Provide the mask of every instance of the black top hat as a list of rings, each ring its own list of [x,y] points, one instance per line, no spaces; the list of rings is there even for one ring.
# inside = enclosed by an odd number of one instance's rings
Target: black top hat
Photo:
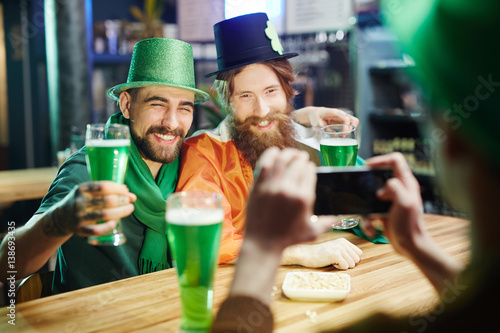
[[[276,30],[269,20],[266,13],[253,13],[221,21],[214,25],[214,31],[217,54],[218,71],[207,74],[205,77],[212,76],[224,71],[243,66],[259,62],[280,58],[289,58],[297,56],[299,53],[289,53],[283,54],[283,49],[279,40]]]

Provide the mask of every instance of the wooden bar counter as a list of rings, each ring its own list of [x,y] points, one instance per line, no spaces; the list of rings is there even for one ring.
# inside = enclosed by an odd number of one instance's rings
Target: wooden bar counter
[[[47,167],[45,168],[41,168],[14,170],[0,171],[0,203],[10,203],[15,201],[35,199],[39,199],[44,197],[57,174],[58,168],[54,167]]]
[[[178,329],[181,310],[175,269],[163,271],[126,279],[31,301],[17,305],[15,327],[8,323],[9,308],[0,308],[0,332],[14,331],[33,332],[174,332]],[[363,250],[362,260],[355,268],[344,271],[351,276],[351,292],[344,301],[336,303],[291,301],[282,294],[281,285],[287,272],[312,270],[296,266],[281,266],[276,279],[272,308],[275,318],[275,332],[312,332],[326,328],[345,326],[375,312],[384,312],[394,316],[416,315],[431,310],[438,298],[431,285],[411,261],[395,253],[390,245],[377,245],[359,238],[351,233],[334,231],[323,235],[321,240],[345,237]],[[433,215],[424,215],[428,230],[451,255],[465,263],[469,260],[468,221],[457,218]],[[228,292],[234,270],[233,265],[220,265],[217,271],[214,292],[214,309],[218,309]],[[316,271],[337,271],[330,266]],[[314,319],[307,315],[314,311],[317,315]]]

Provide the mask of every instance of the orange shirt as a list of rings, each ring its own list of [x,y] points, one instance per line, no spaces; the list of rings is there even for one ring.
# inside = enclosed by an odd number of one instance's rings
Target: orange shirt
[[[243,240],[246,211],[246,203],[249,195],[250,189],[254,182],[252,168],[243,155],[236,147],[230,136],[227,126],[227,120],[223,120],[215,130],[207,131],[199,131],[185,141],[183,145],[181,155],[180,174],[176,191],[208,191],[222,194],[223,206],[225,216],[219,253],[219,263],[228,263],[237,257]]]

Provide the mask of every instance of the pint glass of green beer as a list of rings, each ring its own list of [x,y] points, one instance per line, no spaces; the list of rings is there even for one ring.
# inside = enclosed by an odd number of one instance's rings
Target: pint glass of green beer
[[[356,126],[345,124],[335,124],[322,127],[320,131],[320,150],[325,166],[354,166],[357,158],[358,144],[356,137]],[[358,225],[358,218],[354,216],[338,220],[332,227],[341,230],[353,228]]]
[[[128,126],[119,124],[87,124],[85,147],[87,168],[92,181],[110,180],[123,185],[127,167],[130,144],[130,134]],[[122,230],[120,219],[115,229],[101,236],[88,236],[88,243],[94,245],[106,245],[117,246],[122,244],[126,241],[126,237]]]
[[[358,148],[358,143],[356,137],[356,127],[352,125],[342,124],[336,124],[323,127],[320,131],[320,148],[322,157],[325,165],[328,166],[354,166],[356,161]]]
[[[213,283],[215,271],[218,264],[218,256],[222,226],[224,215],[222,207],[220,194],[193,191],[195,192],[180,192],[172,194],[167,198],[166,217],[168,239],[173,259],[177,272],[180,291],[182,312],[181,317],[180,332],[209,332],[212,323]]]

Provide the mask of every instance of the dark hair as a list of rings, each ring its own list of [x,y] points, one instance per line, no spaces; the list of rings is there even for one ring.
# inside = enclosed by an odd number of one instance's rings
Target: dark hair
[[[136,88],[131,88],[127,90],[126,91],[131,95],[132,101],[135,101],[137,98],[139,92],[142,88],[143,87],[138,87]]]

